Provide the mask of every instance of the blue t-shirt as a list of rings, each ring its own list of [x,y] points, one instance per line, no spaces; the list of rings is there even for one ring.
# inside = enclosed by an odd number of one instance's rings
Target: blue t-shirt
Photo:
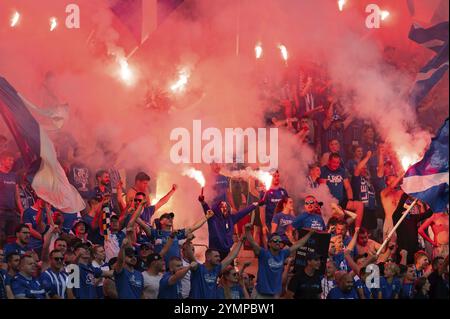
[[[200,264],[196,270],[191,270],[191,284],[190,299],[216,299],[217,293],[217,280],[222,270],[222,266],[218,265],[209,271],[204,264]]]
[[[327,299],[359,299],[358,295],[355,289],[353,288],[348,292],[344,292],[339,289],[338,287],[335,287],[331,289],[327,296]]]
[[[286,232],[290,224],[291,226],[295,219],[295,217],[290,214],[285,214],[281,212],[273,216],[272,223],[278,224],[275,233],[279,234],[280,235],[286,234]]]
[[[182,298],[181,289],[181,280],[178,280],[175,284],[171,285],[169,283],[169,279],[173,274],[169,272],[166,272],[161,279],[159,288],[158,299],[184,299]]]
[[[237,284],[235,285],[233,285],[230,289],[231,298],[230,299],[236,300],[240,299],[244,299],[244,292],[241,286]],[[217,299],[226,299],[225,296],[225,292],[223,287],[219,287],[217,293]]]
[[[142,273],[135,269],[131,272],[124,268],[122,268],[122,272],[118,273],[114,270],[114,275],[115,283],[119,299],[141,299],[142,294],[144,285],[144,279]]]
[[[263,248],[261,248],[260,253],[258,257],[258,268],[257,283],[256,287],[257,291],[261,294],[270,295],[274,295],[282,293],[282,276],[284,269],[284,264],[285,260],[289,257],[290,253],[289,249],[285,249],[281,250],[277,256],[272,255],[270,251]]]
[[[32,229],[38,232],[39,232],[37,228],[37,219],[38,211],[31,207],[24,211],[23,218],[23,223],[31,225]],[[30,236],[30,241],[28,245],[29,249],[39,249],[41,248],[43,243],[42,240],[40,240],[32,236]],[[47,225],[46,214],[43,210],[42,215],[44,225]]]
[[[354,176],[351,178],[351,182],[353,193],[354,199],[363,202],[365,207],[369,209],[374,210],[376,206],[375,190],[372,184],[369,180],[362,176]]]
[[[365,297],[366,299],[370,299],[373,298],[373,291],[370,290],[372,289],[369,289],[364,281],[359,278],[355,281],[355,287],[358,289],[362,289]]]
[[[5,262],[7,257],[7,256],[11,254],[12,253],[16,253],[20,255],[21,256],[25,254],[26,252],[30,250],[28,246],[23,247],[18,244],[15,241],[14,243],[8,244],[5,245],[4,248]]]
[[[320,178],[328,181],[326,183],[331,193],[334,197],[340,201],[344,200],[346,195],[345,194],[344,180],[348,178],[347,171],[341,166],[337,170],[333,171],[326,166],[321,167],[321,174]]]
[[[6,210],[16,210],[15,194],[16,190],[17,181],[17,177],[16,173],[12,172],[6,173],[0,172],[0,212]]]
[[[382,299],[394,299],[395,295],[400,293],[401,287],[402,287],[401,283],[399,279],[395,277],[392,282],[393,283],[388,283],[388,282],[385,277],[381,277],[380,280],[380,290],[382,294]]]
[[[98,297],[96,291],[95,278],[100,278],[102,274],[102,270],[91,265],[78,264],[80,272],[80,288],[73,288],[74,294],[77,299],[97,299]]]
[[[279,201],[283,198],[288,196],[288,194],[286,190],[282,188],[277,188],[279,189],[269,189],[266,196],[265,201],[265,211],[266,223],[270,231],[270,224],[274,215],[274,212],[277,205]],[[264,193],[261,193],[261,199],[264,195]]]
[[[351,159],[347,161],[347,163],[346,168],[348,172],[350,175],[354,175],[354,172],[356,167],[358,163],[355,159]]]
[[[56,295],[66,300],[67,296],[66,292],[68,275],[64,270],[58,273],[49,268],[49,269],[42,273],[39,279],[42,286],[45,290],[48,296],[52,297]]]
[[[322,231],[326,229],[326,226],[324,221],[321,215],[317,214],[311,214],[307,212],[303,212],[303,213],[296,217],[292,225],[295,229],[299,230],[304,228],[308,228],[317,230]]]
[[[45,290],[37,279],[30,277],[28,278],[19,273],[14,278],[11,283],[11,288],[13,293],[15,297],[24,297],[34,299],[46,299],[46,294]]]
[[[186,239],[186,231],[187,230],[183,229],[178,231],[177,235],[175,237],[171,246],[164,257],[167,268],[168,267],[170,259],[172,256],[180,257],[180,247],[179,240]],[[151,236],[154,241],[155,245],[155,252],[159,254],[169,239],[172,231],[168,231],[152,229]]]
[[[412,283],[403,283],[401,290],[400,297],[402,299],[413,299],[414,295],[414,284]]]

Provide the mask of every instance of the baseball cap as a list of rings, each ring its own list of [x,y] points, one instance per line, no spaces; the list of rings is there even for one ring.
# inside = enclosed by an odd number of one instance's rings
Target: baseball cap
[[[174,218],[174,213],[172,212],[168,213],[165,213],[160,216],[159,220],[161,220],[165,218]]]
[[[84,220],[80,219],[76,219],[74,223],[73,222],[72,231],[75,232],[75,230],[78,224],[83,223],[85,225],[86,229],[87,232],[88,228],[88,225]]]
[[[321,255],[314,252],[310,252],[312,253],[308,253],[306,254],[306,258],[307,262],[309,260],[314,260],[321,259],[322,256]]]
[[[153,254],[149,254],[151,255],[147,256],[147,265],[149,266],[155,261],[162,260],[162,258],[159,254],[155,253]]]

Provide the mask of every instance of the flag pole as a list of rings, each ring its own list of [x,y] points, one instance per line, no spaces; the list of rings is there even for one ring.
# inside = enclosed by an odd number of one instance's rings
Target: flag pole
[[[392,230],[390,232],[387,237],[378,250],[376,254],[378,257],[384,248],[393,235],[396,230],[400,225],[415,205],[417,203],[418,199],[416,198],[413,202],[403,214],[403,215],[399,220]]]

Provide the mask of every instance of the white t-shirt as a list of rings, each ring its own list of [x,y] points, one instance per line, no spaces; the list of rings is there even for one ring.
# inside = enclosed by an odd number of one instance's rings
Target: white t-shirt
[[[143,299],[157,299],[159,291],[160,281],[162,277],[161,273],[155,276],[151,275],[146,271],[142,272],[142,273],[144,280]]]
[[[181,282],[181,290],[182,298],[184,299],[188,298],[190,293],[191,287],[191,272],[190,269],[182,279]],[[183,267],[189,266],[191,264],[183,260]]]

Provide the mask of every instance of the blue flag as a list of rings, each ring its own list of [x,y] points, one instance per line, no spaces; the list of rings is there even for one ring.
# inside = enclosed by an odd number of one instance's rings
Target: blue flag
[[[426,29],[422,28],[414,24],[410,31],[409,38],[414,41],[432,50],[437,53],[418,73],[415,81],[410,93],[410,104],[416,107],[418,107],[425,97],[444,75],[447,71],[449,67],[449,47],[448,30],[449,22],[445,21]]]
[[[425,154],[423,159],[408,169],[403,180],[402,189],[408,194],[428,204],[434,212],[444,212],[449,202],[449,122],[448,117],[444,124],[439,130],[436,137],[433,139],[429,148]]]
[[[10,85],[6,79],[0,76],[0,113],[14,138],[22,155],[22,158],[28,170],[28,178],[32,187],[38,196],[60,210],[65,213],[77,213],[85,208],[85,204],[78,192],[69,182],[63,169],[58,161],[54,146],[44,130],[32,115],[28,109],[25,102],[14,88]]]

